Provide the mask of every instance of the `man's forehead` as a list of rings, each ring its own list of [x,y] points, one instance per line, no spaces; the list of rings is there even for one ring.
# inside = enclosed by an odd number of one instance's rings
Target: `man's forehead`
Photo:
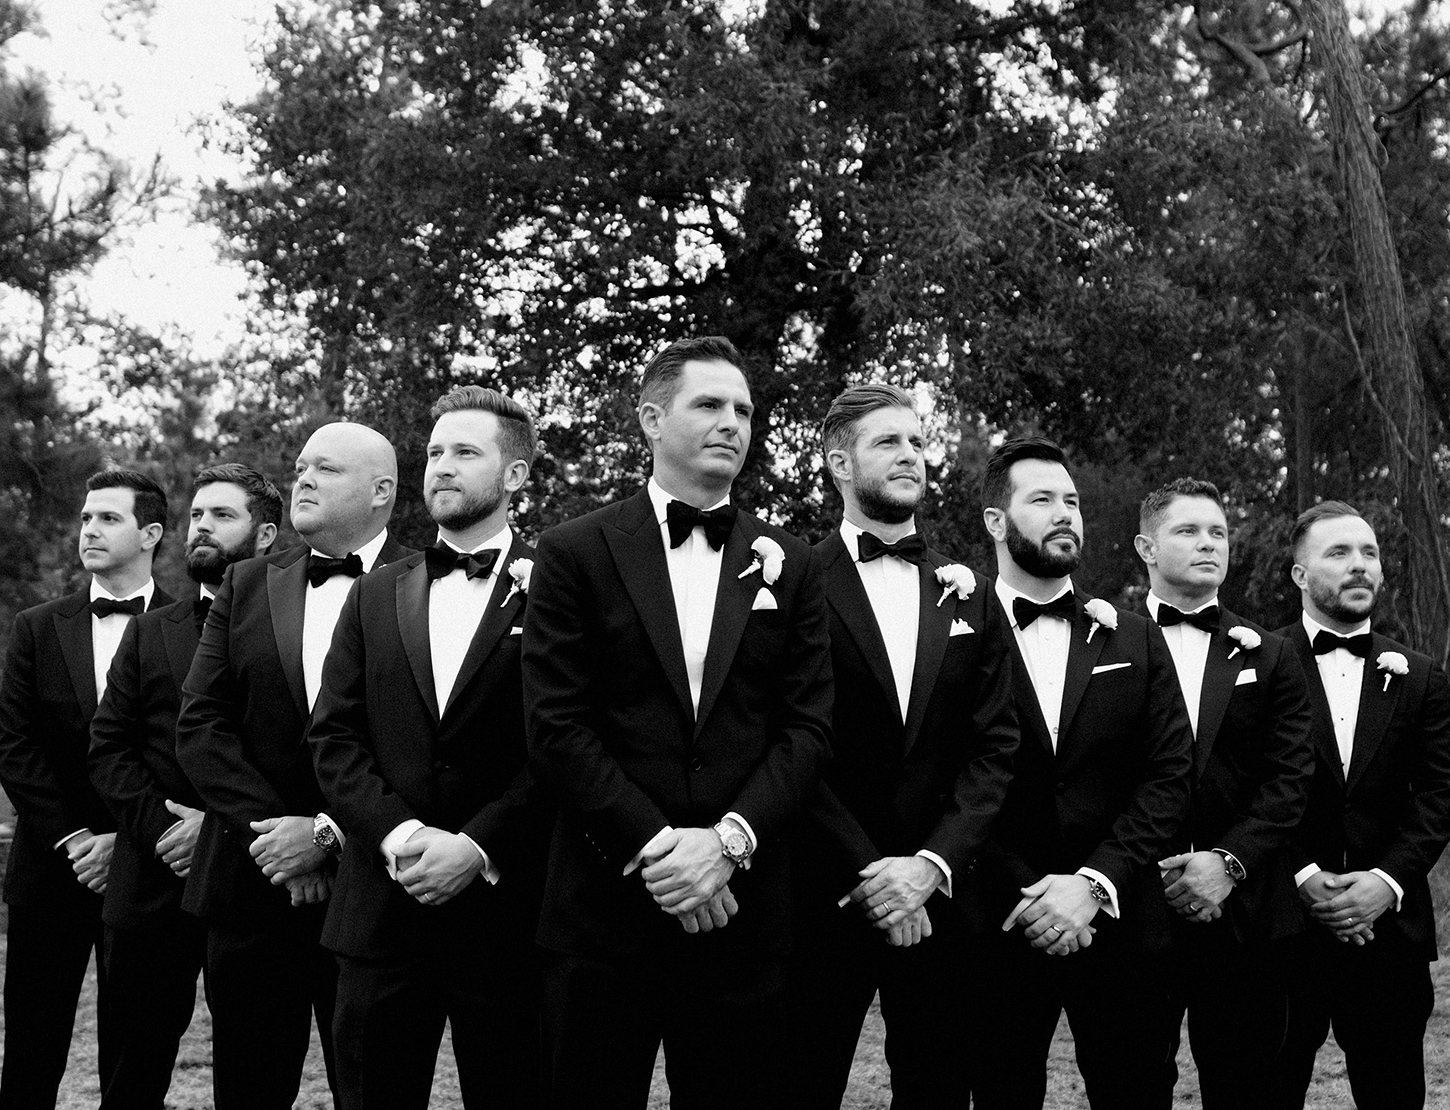
[[[1367,521],[1360,517],[1345,515],[1318,520],[1311,524],[1305,534],[1305,543],[1313,550],[1322,550],[1332,546],[1347,544],[1355,546],[1377,546],[1376,534]]]
[[[232,482],[212,482],[198,489],[192,500],[193,509],[226,505],[245,508],[248,494],[244,488]]]
[[[1023,494],[1037,491],[1060,492],[1076,492],[1075,484],[1065,466],[1060,462],[1044,459],[1024,459],[1013,463],[1008,473],[1014,494]]]
[[[860,418],[857,425],[857,436],[885,434],[920,434],[921,428],[920,418],[914,410],[903,406],[891,405],[872,410]]]
[[[91,512],[106,511],[118,511],[124,513],[134,513],[135,491],[129,487],[109,487],[101,489],[88,491],[83,510]]]
[[[731,363],[720,360],[708,360],[690,359],[685,362],[681,368],[677,391],[693,395],[724,390],[743,395],[747,400],[750,396],[750,389],[743,373]]]
[[[1163,510],[1163,519],[1165,524],[1185,522],[1226,524],[1226,516],[1221,506],[1211,498],[1202,496],[1181,494],[1173,497]]]

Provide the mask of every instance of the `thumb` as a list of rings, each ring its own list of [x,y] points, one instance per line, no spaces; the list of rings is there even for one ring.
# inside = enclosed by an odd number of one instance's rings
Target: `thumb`
[[[271,831],[277,827],[281,820],[278,816],[257,821],[250,822],[250,828],[255,832],[259,834],[263,834]]]
[[[165,808],[174,815],[180,817],[184,816],[187,808],[167,798],[164,802]]]
[[[1337,889],[1349,885],[1342,877],[1332,875],[1325,878],[1323,884],[1326,888]]]
[[[1034,899],[1046,892],[1050,885],[1051,880],[1049,876],[1045,876],[1030,886],[1021,888],[1020,889],[1021,894],[1030,899]]]
[[[869,864],[857,873],[863,879],[870,879],[876,875],[887,866],[888,858],[884,857]]]
[[[1158,861],[1158,867],[1163,870],[1172,870],[1186,866],[1191,857],[1191,853],[1180,853]]]

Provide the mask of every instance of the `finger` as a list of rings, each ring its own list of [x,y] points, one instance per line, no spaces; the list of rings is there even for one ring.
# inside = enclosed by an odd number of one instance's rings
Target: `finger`
[[[921,920],[921,934],[923,938],[930,937],[933,931],[933,927],[929,916],[923,914]]]
[[[179,877],[184,879],[189,876],[190,868],[188,859],[184,865],[173,865],[173,872]]]
[[[270,832],[280,824],[281,818],[269,818],[258,821],[249,822],[249,827],[255,832],[261,834],[265,834]]]
[[[1030,886],[1019,889],[1024,896],[1030,896],[1029,900],[1034,900],[1048,889],[1050,885],[1050,878],[1045,876]]]
[[[734,916],[738,911],[738,903],[728,886],[723,890],[721,902],[727,916]]]
[[[723,900],[713,900],[707,905],[709,919],[714,927],[723,927],[728,923],[729,915],[722,903]]]
[[[1191,858],[1191,853],[1181,853],[1158,861],[1158,867],[1162,870],[1170,870],[1182,868],[1188,863]]]
[[[1004,921],[1001,927],[1002,931],[1009,931],[1016,925],[1019,918],[1022,914],[1036,899],[1037,895],[1033,894],[1022,898]]]
[[[869,880],[877,875],[888,866],[888,859],[884,857],[869,864],[864,868],[858,871],[858,875],[864,880]]]

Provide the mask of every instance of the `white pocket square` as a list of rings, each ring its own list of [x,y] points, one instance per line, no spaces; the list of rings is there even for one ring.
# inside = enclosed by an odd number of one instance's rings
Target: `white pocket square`
[[[778,609],[778,605],[774,597],[767,588],[761,587],[755,597],[752,606],[752,611],[763,610],[774,610]]]
[[[511,628],[509,634],[512,635],[521,635],[523,630],[521,626],[516,626]]]
[[[949,637],[953,637],[961,635],[973,634],[975,631],[966,620],[954,619],[950,627]]]
[[[1236,678],[1235,685],[1243,685],[1252,683],[1257,681],[1256,669],[1252,668],[1247,668],[1240,671]]]
[[[1107,664],[1094,667],[1091,674],[1094,675],[1132,666],[1131,662],[1121,662],[1119,663]]]

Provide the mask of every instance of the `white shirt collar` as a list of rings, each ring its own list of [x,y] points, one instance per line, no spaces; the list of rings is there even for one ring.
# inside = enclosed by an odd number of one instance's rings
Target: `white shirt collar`
[[[840,524],[839,530],[848,552],[856,563],[860,563],[859,546],[860,538],[866,531],[843,517]],[[914,525],[912,529],[907,535],[912,535],[916,533],[916,529]]]
[[[388,536],[388,531],[385,527],[379,534],[356,550],[363,567],[364,573],[371,571],[376,564],[382,547],[386,543]],[[331,557],[313,548],[310,553],[319,557],[326,558]]]
[[[664,490],[652,475],[647,484],[647,490],[653,506],[656,520],[661,525],[665,524],[667,519],[667,506],[671,500],[680,500]],[[714,504],[707,507],[705,511],[709,511],[729,503],[730,498],[728,494]]]
[[[1317,632],[1324,631],[1337,636],[1354,636],[1369,632],[1371,627],[1371,620],[1367,619],[1348,633],[1340,633],[1323,625],[1310,616],[1306,611],[1302,611],[1301,619],[1311,644]]]
[[[1151,618],[1157,623],[1158,609],[1160,605],[1167,604],[1150,589],[1145,603]],[[1207,608],[1218,604],[1218,598],[1216,592],[1213,597],[1199,606],[1191,610],[1181,610],[1187,614],[1197,613]]]
[[[149,607],[155,588],[154,579],[149,578],[141,587],[122,597],[116,597],[107,590],[93,577],[90,582],[89,597],[92,601],[102,598],[124,601],[141,596]]]
[[[470,554],[489,548],[496,548],[500,552],[498,560],[495,565],[495,573],[499,572],[506,566],[512,541],[512,530],[506,522],[500,530],[470,550]],[[463,552],[463,549],[447,540],[440,534],[437,538],[439,542],[455,551]]]

